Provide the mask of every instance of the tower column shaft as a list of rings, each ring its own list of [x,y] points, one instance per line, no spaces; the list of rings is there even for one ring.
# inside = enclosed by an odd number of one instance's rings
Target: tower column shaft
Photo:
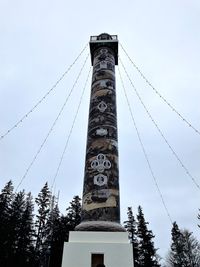
[[[117,125],[116,95],[115,78],[116,51],[112,48],[112,44],[102,41],[96,48],[91,50],[93,69],[88,125],[88,129],[86,153],[85,169],[82,204],[82,222],[76,229],[86,231],[90,230],[105,231],[123,231],[120,223],[119,181],[118,160],[118,148]]]
[[[91,93],[89,117],[87,147],[86,152],[85,175],[84,179],[83,202],[83,210],[82,217],[83,221],[94,220],[114,221],[119,222],[119,194],[118,171],[118,159],[117,136],[116,94],[115,91],[115,65],[113,53],[112,51],[105,48],[100,48],[95,52],[93,66],[93,72]]]

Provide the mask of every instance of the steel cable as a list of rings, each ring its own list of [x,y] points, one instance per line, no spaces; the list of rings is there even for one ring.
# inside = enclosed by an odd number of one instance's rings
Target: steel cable
[[[199,130],[190,123],[186,118],[181,115],[179,111],[166,100],[166,98],[164,98],[152,84],[145,76],[135,63],[133,61],[128,54],[120,42],[120,45],[122,49],[134,67],[138,72],[140,75],[145,81],[153,90],[160,98],[161,99],[169,106],[171,110],[177,114],[182,120],[183,121],[192,129],[199,135],[200,135],[200,130]]]
[[[138,139],[140,144],[146,161],[150,172],[155,184],[157,190],[162,202],[164,208],[169,219],[172,225],[173,222],[166,204],[162,193],[160,189],[156,178],[150,163],[150,161],[149,159],[140,134],[134,117],[133,114],[127,94],[121,74],[119,67],[118,68],[119,74],[121,82],[125,96],[127,103],[128,107],[132,120],[134,126],[137,134]]]
[[[83,89],[81,95],[77,109],[73,120],[72,125],[71,127],[68,135],[67,138],[62,154],[57,168],[55,173],[51,187],[51,192],[54,185],[60,169],[65,153],[68,146],[69,141],[74,127],[79,110],[82,102],[83,97],[88,81],[91,70],[91,66],[87,76]]]
[[[68,73],[75,64],[80,57],[83,53],[87,47],[88,46],[88,42],[78,55],[73,62],[68,68],[61,76],[56,82],[36,104],[23,116],[22,116],[20,120],[19,120],[10,128],[3,134],[0,136],[0,140],[1,140],[6,136],[19,125],[35,110],[50,94],[52,92]]]
[[[16,192],[21,184],[26,177],[32,166],[36,160],[41,151],[45,144],[49,136],[53,130],[56,124],[64,109],[72,93],[74,88],[76,85],[81,75],[83,68],[84,68],[86,63],[89,56],[89,54],[87,54],[87,56],[84,62],[72,87],[63,104],[60,110],[48,132],[45,138],[39,148],[32,160],[25,172],[16,188]]]
[[[188,169],[183,163],[179,156],[178,155],[169,143],[165,136],[152,116],[148,110],[137,90],[132,81],[121,59],[119,57],[120,63],[121,63],[124,70],[130,82],[130,83],[134,90],[139,100],[146,112],[148,116],[149,117],[156,128],[172,153],[177,160],[181,166],[185,171],[188,177],[190,177],[192,181],[199,190],[200,190],[200,186],[197,182],[196,180],[192,175]]]

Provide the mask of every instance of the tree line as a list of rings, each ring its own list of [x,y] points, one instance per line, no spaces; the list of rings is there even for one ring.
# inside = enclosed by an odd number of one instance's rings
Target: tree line
[[[157,250],[154,246],[153,238],[155,237],[152,232],[152,231],[148,229],[148,222],[146,222],[141,206],[139,206],[137,215],[135,217],[133,214],[132,208],[128,206],[127,216],[128,214],[128,220],[124,222],[125,227],[129,235],[129,239],[131,244],[132,244],[133,254],[134,267],[161,267],[159,254],[157,254]],[[172,223],[171,238],[171,243],[170,248],[167,255],[165,259],[165,263],[162,267],[200,267],[200,242],[194,237],[192,233],[187,230],[181,230],[176,222]],[[198,219],[200,219],[200,215],[198,215]],[[197,226],[200,227],[200,225]]]
[[[74,230],[81,220],[81,200],[79,196],[74,196],[66,210],[66,215],[60,213],[56,198],[52,194],[46,182],[37,196],[34,200],[32,194],[24,191],[15,192],[12,181],[9,181],[1,191],[0,196],[0,266],[5,267],[17,266],[24,267],[61,267],[64,242],[68,242],[69,232]],[[138,214],[134,217],[131,206],[128,208],[127,219],[123,224],[128,233],[133,250],[134,267],[161,267],[160,260],[153,242],[154,236],[151,230],[148,229],[148,223],[145,219],[142,208],[138,206]],[[170,267],[200,267],[200,244],[196,238],[188,230],[180,230],[175,222],[172,228],[172,237],[171,246],[167,257],[165,266]],[[200,220],[200,213],[198,217]]]
[[[75,196],[66,210],[66,215],[61,214],[57,205],[55,198],[51,193],[47,183],[43,187],[34,201],[30,192],[26,194],[24,190],[18,192],[14,192],[13,182],[9,181],[2,190],[0,196],[0,266],[5,267],[17,266],[24,267],[60,267],[62,259],[63,245],[65,241],[68,241],[69,231],[73,231],[76,225],[80,224],[80,218],[81,206],[79,196]],[[37,211],[35,213],[35,206],[37,207]]]

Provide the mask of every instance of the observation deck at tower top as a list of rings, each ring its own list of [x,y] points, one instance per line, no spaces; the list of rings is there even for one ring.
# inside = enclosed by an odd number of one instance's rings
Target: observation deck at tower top
[[[113,50],[114,52],[115,61],[115,65],[118,65],[118,39],[117,35],[110,35],[106,33],[103,33],[97,36],[91,36],[90,39],[90,45],[91,61],[92,67],[93,65],[94,53],[96,49],[103,47],[107,47]]]

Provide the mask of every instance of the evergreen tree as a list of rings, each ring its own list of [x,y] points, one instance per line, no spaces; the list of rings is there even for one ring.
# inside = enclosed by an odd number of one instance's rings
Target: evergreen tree
[[[64,242],[67,242],[68,240],[69,235],[69,231],[71,231],[70,225],[68,223],[66,217],[62,215],[62,216],[56,219],[54,223],[54,225],[51,243],[51,250],[50,263],[49,267],[60,267],[62,262],[63,248]]]
[[[171,249],[171,250],[168,257],[168,261],[171,265],[169,266],[180,267],[185,266],[184,248],[184,239],[183,235],[180,230],[176,222],[174,222],[173,225],[171,233],[172,238]]]
[[[35,201],[38,206],[38,213],[36,216],[36,221],[35,226],[36,230],[35,251],[35,256],[36,262],[37,260],[36,266],[42,267],[45,266],[46,258],[46,254],[48,249],[49,248],[44,245],[46,245],[46,241],[49,235],[47,224],[47,222],[50,211],[51,194],[47,183],[45,183],[44,187],[43,187],[35,200]]]
[[[60,214],[59,209],[57,204],[52,208],[48,222],[49,227],[50,229],[49,234],[49,266],[60,266],[58,263],[59,259],[58,261],[57,254],[55,257],[55,250],[57,249],[57,245],[58,245],[56,241],[57,241],[57,233],[59,232],[60,228]],[[53,202],[52,204],[54,204]]]
[[[46,255],[46,265],[48,265],[49,267],[50,258],[52,251],[53,242],[54,236],[54,231],[55,233],[57,226],[58,228],[58,223],[60,219],[60,214],[58,206],[55,202],[55,196],[52,196],[51,201],[51,208],[49,213],[48,216],[46,224],[46,238],[44,242],[43,247],[45,247]],[[56,267],[56,264],[55,265]]]
[[[176,222],[173,223],[172,232],[172,238],[171,249],[168,256],[167,261],[170,264],[167,266],[174,267],[199,267],[200,265],[200,244],[195,237],[191,236],[193,234],[186,230],[182,231],[179,228]]]
[[[133,255],[134,267],[138,267],[139,266],[138,259],[138,247],[137,234],[136,225],[136,221],[133,215],[132,208],[133,207],[128,207],[128,213],[127,211],[128,219],[128,220],[124,222],[125,229],[127,230],[130,242],[132,245],[133,251]]]
[[[70,225],[71,230],[74,230],[77,225],[81,222],[81,200],[79,196],[74,196],[71,202],[70,201],[70,206],[66,209],[67,213],[66,217],[69,227]]]
[[[13,187],[12,181],[9,181],[2,190],[0,196],[0,266],[6,266],[6,259],[8,240],[8,235],[9,231],[8,229],[8,225],[10,218],[10,214],[11,204],[14,196],[13,191],[14,188]]]
[[[192,233],[187,230],[184,230],[182,233],[184,238],[185,246],[185,254],[187,261],[188,266],[195,267],[199,267],[200,265],[200,244],[198,240],[192,235]]]
[[[151,230],[148,230],[147,226],[148,224],[149,223],[145,221],[144,215],[142,211],[142,209],[139,205],[138,210],[137,220],[138,222],[137,232],[138,240],[138,256],[139,266],[142,267],[159,267],[160,265],[158,261],[158,258],[156,253],[156,249],[154,248],[154,244],[153,240],[154,236]]]
[[[34,218],[33,210],[34,212],[34,206],[32,197],[31,193],[28,193],[25,202],[25,206],[24,211],[21,218],[21,222],[18,236],[17,247],[17,265],[22,267],[23,266],[34,266],[34,260],[33,256],[34,250],[34,242],[33,244],[35,234],[34,227],[33,216]]]
[[[54,224],[52,237],[51,248],[50,267],[60,267],[62,262],[63,248],[64,242],[67,242],[68,240],[69,235],[69,231],[74,231],[75,227],[80,223],[81,219],[81,200],[79,196],[74,196],[71,202],[70,201],[70,206],[66,209],[67,213],[66,217],[62,215],[60,218],[58,215],[58,208],[57,211],[55,209],[55,215],[56,213]]]
[[[25,192],[23,191],[19,191],[21,192],[16,193],[14,198],[11,204],[9,220],[7,226],[9,232],[8,232],[6,248],[6,255],[8,267],[16,264],[16,260],[18,260],[18,255],[17,257],[19,246],[18,242],[19,242],[20,237],[20,230],[23,224],[22,219],[25,208]]]

